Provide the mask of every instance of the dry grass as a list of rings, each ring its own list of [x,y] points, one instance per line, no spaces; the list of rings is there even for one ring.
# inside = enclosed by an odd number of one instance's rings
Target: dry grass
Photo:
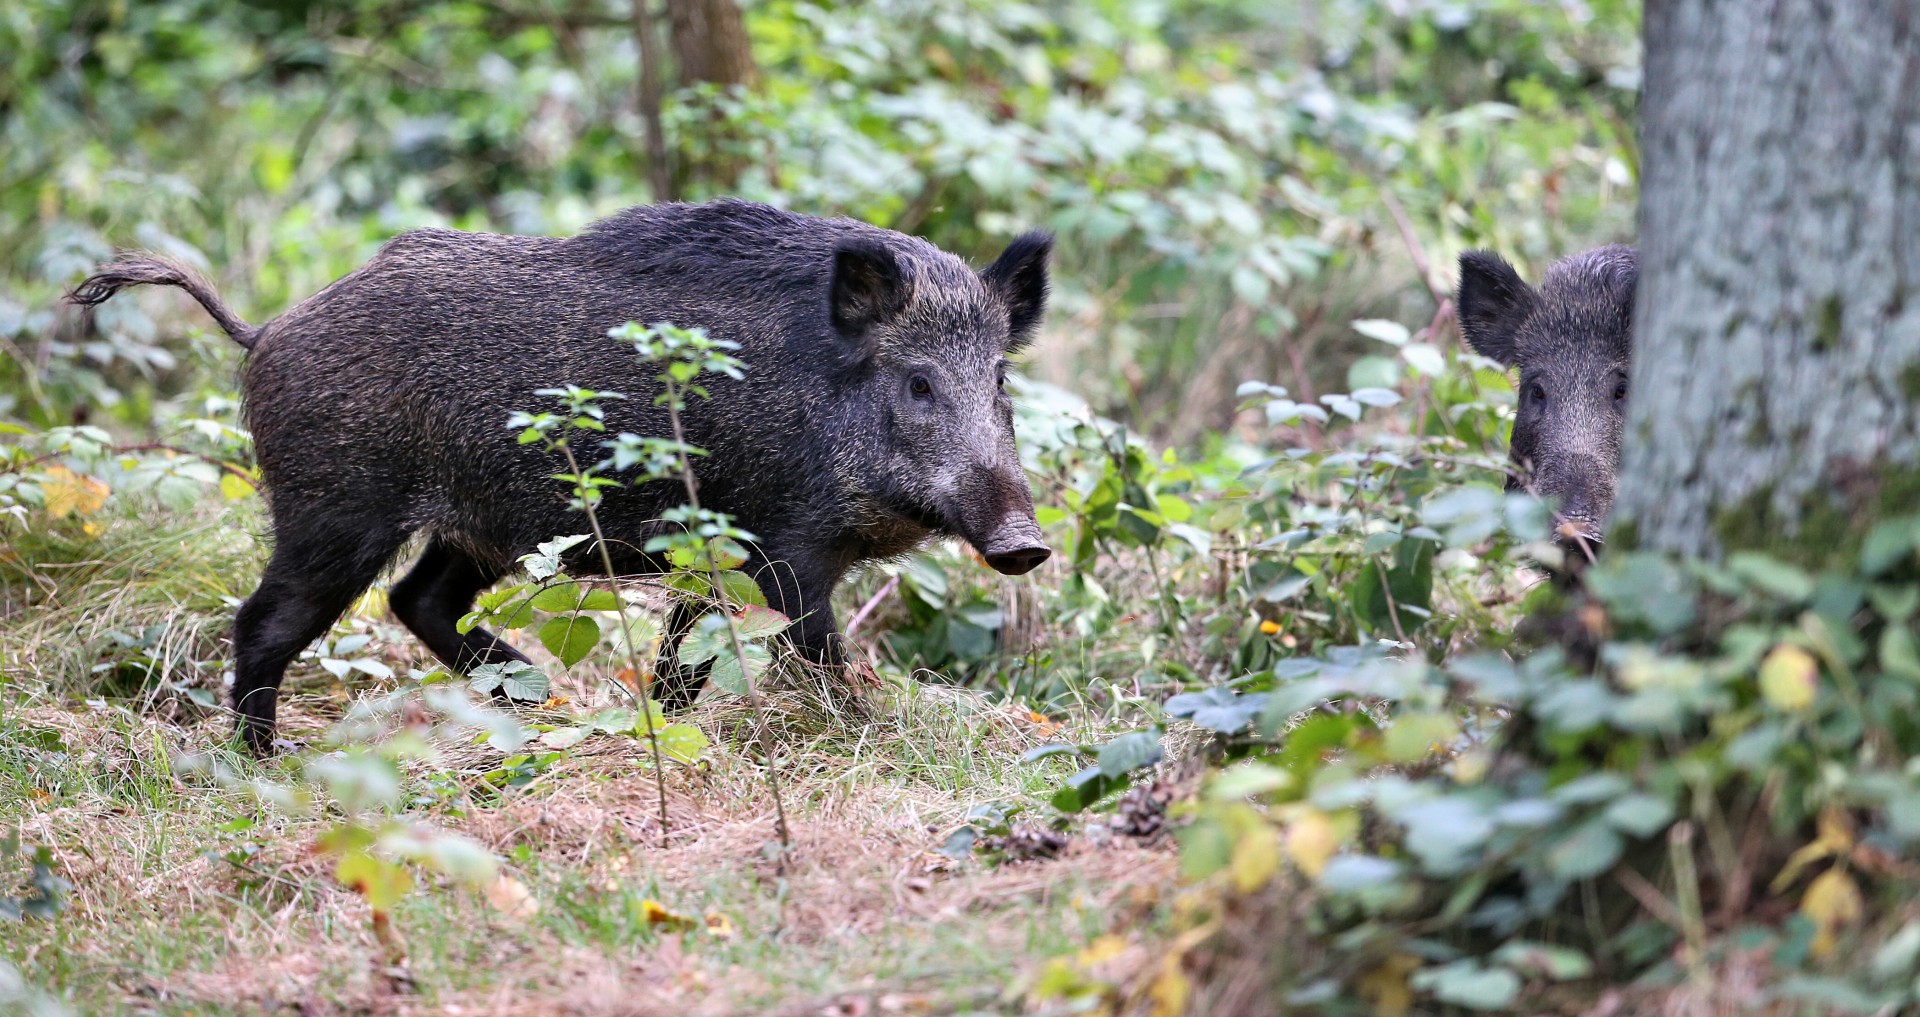
[[[776,849],[764,774],[739,703],[713,703],[694,714],[714,745],[697,766],[669,768],[667,846],[661,847],[656,792],[642,743],[610,734],[589,737],[525,786],[499,796],[475,793],[500,752],[463,744],[411,769],[410,789],[442,788],[415,801],[409,813],[493,851],[538,909],[520,913],[429,873],[394,913],[404,957],[376,938],[365,900],[339,885],[316,842],[338,815],[264,807],[245,782],[303,783],[296,759],[255,764],[226,752],[227,718],[193,704],[185,690],[217,686],[228,591],[246,585],[257,558],[245,510],[204,514],[163,532],[127,519],[100,536],[92,560],[118,562],[60,570],[45,547],[9,562],[13,594],[0,627],[7,681],[0,688],[0,811],[29,843],[49,846],[73,891],[62,914],[8,929],[0,955],[78,1012],[181,1014],[867,1014],[1021,1010],[1021,980],[1045,958],[1077,950],[1105,932],[1150,928],[1175,877],[1171,845],[1079,838],[1057,859],[990,868],[933,851],[974,804],[1035,801],[1053,788],[1069,764],[1020,762],[1024,749],[1065,736],[1098,737],[1106,723],[1090,713],[1060,729],[966,691],[889,679],[856,700],[810,690],[781,694],[771,705],[794,842],[784,859]],[[309,663],[292,674],[281,712],[285,734],[314,746],[350,704],[349,691]],[[112,657],[111,632],[162,624],[158,674],[142,694],[100,699],[95,664]],[[418,663],[418,649],[372,609],[350,622],[395,664]],[[669,933],[644,918],[647,901],[703,922],[710,914],[733,931]],[[562,692],[582,714],[605,700],[590,670]],[[215,760],[238,776],[223,782],[181,765],[190,755]],[[23,871],[18,860],[0,858],[0,893],[13,893]]]

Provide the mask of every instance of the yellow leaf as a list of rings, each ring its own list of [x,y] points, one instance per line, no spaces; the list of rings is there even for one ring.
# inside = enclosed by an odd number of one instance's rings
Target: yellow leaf
[[[1317,877],[1338,849],[1341,839],[1331,818],[1317,809],[1305,808],[1288,824],[1286,836],[1286,854],[1295,866],[1310,877]]]
[[[1236,840],[1231,853],[1230,868],[1236,888],[1242,894],[1250,893],[1267,884],[1278,869],[1281,855],[1278,838],[1272,828],[1263,825],[1242,835]]]
[[[401,865],[381,859],[361,850],[352,850],[342,855],[336,865],[336,877],[339,882],[363,896],[376,914],[388,912],[412,889],[411,874]]]
[[[1809,865],[1824,858],[1850,853],[1855,842],[1851,823],[1844,811],[1831,805],[1822,811],[1818,819],[1816,839],[1793,853],[1771,885],[1771,892],[1779,893],[1792,884],[1802,871]]]
[[[1373,1004],[1373,1012],[1380,1017],[1398,1017],[1413,1008],[1413,988],[1407,984],[1407,977],[1420,969],[1420,959],[1409,953],[1397,953],[1362,974],[1354,981],[1353,990],[1359,997]]]
[[[1836,947],[1839,933],[1842,928],[1859,920],[1864,911],[1864,901],[1860,890],[1852,878],[1841,869],[1835,868],[1822,873],[1808,887],[1801,901],[1800,911],[1814,923],[1816,931],[1810,947],[1814,957],[1823,958],[1830,956]]]
[[[737,933],[736,928],[727,916],[717,911],[709,910],[705,916],[705,924],[709,934],[719,939],[733,939]]]
[[[1271,636],[1280,633],[1281,627],[1278,623],[1271,620],[1265,620],[1260,623],[1259,629],[1263,634]]]
[[[1098,937],[1078,953],[1077,961],[1084,968],[1091,968],[1121,955],[1126,950],[1126,941],[1119,936],[1109,934]]]
[[[672,911],[653,899],[649,898],[642,901],[642,914],[648,924],[661,927],[670,931],[684,931],[703,924],[688,916],[682,915]]]
[[[55,466],[48,469],[41,484],[46,512],[54,519],[91,515],[102,507],[109,493],[108,487],[96,478],[76,474],[64,466]]]
[[[231,501],[244,499],[255,492],[255,486],[237,474],[230,472],[223,472],[219,486],[220,491],[225,499]]]
[[[1152,1004],[1152,1017],[1178,1017],[1185,1012],[1191,988],[1190,982],[1181,968],[1181,955],[1168,953],[1162,960],[1159,972],[1150,986],[1149,993]]]
[[[1790,644],[1781,644],[1773,649],[1761,664],[1759,678],[1760,690],[1768,702],[1779,709],[1791,712],[1803,711],[1811,707],[1816,697],[1819,675],[1817,661],[1806,651]]]
[[[509,875],[501,874],[485,890],[486,898],[492,906],[506,916],[513,918],[530,918],[539,911],[539,905],[524,884]]]

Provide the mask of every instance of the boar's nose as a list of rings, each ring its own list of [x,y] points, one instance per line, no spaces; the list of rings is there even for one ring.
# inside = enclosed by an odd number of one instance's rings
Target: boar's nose
[[[1031,571],[1050,558],[1052,550],[1036,541],[1029,541],[987,551],[983,556],[990,567],[1003,574],[1011,576],[1021,575]]]

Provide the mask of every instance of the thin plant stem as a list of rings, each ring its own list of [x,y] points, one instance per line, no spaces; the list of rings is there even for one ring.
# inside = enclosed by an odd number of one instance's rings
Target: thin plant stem
[[[652,677],[640,664],[637,651],[633,643],[633,629],[626,602],[618,594],[618,586],[609,549],[592,503],[591,493],[569,444],[563,439],[558,444],[576,481],[576,492],[581,501],[608,579],[615,586],[615,594],[629,666],[634,671],[640,690],[638,706],[643,718],[654,764],[660,827],[660,848],[668,847],[669,816],[664,784],[663,754],[658,743],[650,693]],[[616,681],[623,689],[625,684]]]
[[[747,689],[749,705],[755,721],[756,737],[767,763],[767,778],[776,813],[776,833],[782,849],[776,869],[784,874],[787,856],[791,849],[791,840],[777,768],[773,742],[765,716],[765,706],[745,654],[736,623],[710,547],[704,549],[712,592],[727,627],[731,645]],[[686,452],[685,436],[679,412],[681,401],[680,391],[671,378],[663,375],[667,391],[666,407],[676,446],[676,453],[690,506],[696,514],[700,512],[697,480]]]

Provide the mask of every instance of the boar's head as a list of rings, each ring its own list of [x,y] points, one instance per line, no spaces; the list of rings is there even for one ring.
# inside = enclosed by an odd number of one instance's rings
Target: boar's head
[[[879,237],[855,235],[842,240],[834,251],[828,300],[832,326],[845,347],[845,373],[851,380],[850,400],[861,409],[838,472],[883,510],[934,532],[962,536],[997,571],[1010,575],[1026,574],[1048,558],[1014,440],[1012,405],[1006,390],[1008,358],[1028,344],[1045,308],[1051,236],[1032,232],[1015,240],[993,264],[977,274],[956,259],[891,245]]]
[[[1526,285],[1508,262],[1487,251],[1462,254],[1458,310],[1463,335],[1475,351],[1518,371],[1518,410],[1513,429],[1509,489],[1527,489],[1557,504],[1556,533],[1563,543],[1599,542],[1615,493],[1628,384],[1637,270],[1636,251],[1630,247],[1611,245],[1569,257],[1552,266],[1539,290]]]

